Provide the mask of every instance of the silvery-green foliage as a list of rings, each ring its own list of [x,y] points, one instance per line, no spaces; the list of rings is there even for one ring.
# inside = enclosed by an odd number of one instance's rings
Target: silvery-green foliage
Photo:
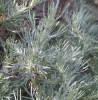
[[[79,3],[80,8],[76,8],[76,10],[71,16],[69,12],[68,13],[67,11],[65,16],[67,20],[69,23],[68,22],[69,26],[68,24],[68,30],[65,34],[64,37],[65,35],[65,39],[67,39],[71,45],[72,44],[74,46],[79,46],[81,50],[81,54],[84,56],[82,57],[86,59],[83,60],[88,60],[90,57],[90,63],[89,61],[90,65],[89,63],[90,68],[94,71],[92,72],[97,74],[98,72],[98,67],[96,66],[97,58],[97,46],[98,40],[97,42],[98,37],[97,33],[98,25],[92,20],[92,16],[94,15],[90,14],[89,10],[86,9],[89,9],[91,6],[92,5],[88,6],[90,5],[85,5],[85,3],[81,1],[81,6]]]
[[[97,30],[96,26],[95,25],[91,25],[89,21],[89,15],[87,11],[83,5],[81,5],[79,9],[70,16],[68,17],[68,25],[66,25],[62,24],[57,30],[56,28],[58,24],[56,14],[59,1],[58,0],[56,5],[52,2],[48,8],[48,14],[46,17],[43,13],[43,18],[41,19],[40,20],[38,25],[36,25],[36,18],[35,13],[28,12],[26,16],[31,25],[32,29],[28,30],[26,27],[22,32],[22,35],[20,35],[21,39],[20,40],[16,40],[14,36],[9,37],[6,41],[7,42],[1,42],[2,46],[4,49],[4,58],[2,61],[2,68],[0,78],[1,78],[0,85],[1,89],[0,93],[1,97],[1,100],[5,100],[6,97],[9,100],[14,100],[12,99],[19,100],[36,100],[49,100],[86,100],[96,100],[98,97],[98,90],[97,86],[98,80],[98,76],[91,76],[91,74],[86,72],[87,71],[89,66],[90,58],[86,59],[85,58],[85,54],[86,54],[92,51],[96,46],[92,31],[92,27],[96,29]],[[63,35],[65,37],[61,39],[57,38]],[[28,96],[22,94],[24,90]],[[23,8],[18,11],[23,12]],[[24,9],[28,10],[28,7]],[[7,90],[4,89],[7,88]]]
[[[28,11],[29,10],[30,10],[40,3],[44,1],[45,0],[25,0],[25,2],[20,1],[18,1],[23,3],[19,4],[18,4],[17,0],[6,0],[8,1],[4,0],[0,0],[0,13],[2,13],[6,16],[5,17],[2,23],[2,24],[6,29],[13,30],[14,29],[15,30],[19,29],[18,30],[20,29],[21,31],[20,26],[22,29],[21,24],[22,26],[25,18],[26,20],[26,14]]]

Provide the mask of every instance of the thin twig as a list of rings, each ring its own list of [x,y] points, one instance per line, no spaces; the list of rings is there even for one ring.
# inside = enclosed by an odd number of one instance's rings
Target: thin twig
[[[1,70],[0,69],[0,73],[4,74],[5,75],[11,76],[16,79],[20,79],[21,77],[22,76],[17,76],[10,73],[7,73]]]

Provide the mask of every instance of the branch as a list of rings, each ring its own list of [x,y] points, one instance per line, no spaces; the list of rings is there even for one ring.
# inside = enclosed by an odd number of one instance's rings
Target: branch
[[[14,75],[10,73],[7,73],[1,70],[0,69],[0,73],[4,74],[5,75],[11,76],[16,79],[21,79],[21,76]]]

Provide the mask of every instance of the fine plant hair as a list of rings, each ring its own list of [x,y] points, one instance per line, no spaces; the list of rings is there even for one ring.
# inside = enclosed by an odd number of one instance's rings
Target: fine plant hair
[[[44,11],[45,7],[43,7],[43,17],[39,21],[37,25],[36,22],[37,20],[35,11],[30,9],[37,5],[38,1],[41,2],[41,0],[29,0],[24,3],[20,6],[17,6],[16,0],[14,0],[14,5],[16,5],[14,9],[10,14],[8,10],[6,19],[4,19],[3,24],[4,26],[9,24],[9,27],[12,27],[9,21],[21,29],[22,27],[20,38],[22,39],[17,40],[14,35],[10,36],[6,41],[0,40],[1,45],[4,51],[3,57],[1,57],[2,63],[2,68],[0,71],[0,100],[61,100],[98,100],[98,85],[97,87],[98,81],[98,68],[97,63],[95,66],[95,62],[98,59],[97,54],[98,49],[97,45],[97,41],[98,35],[97,37],[98,25],[94,23],[88,10],[90,6],[86,4],[81,0],[78,5],[76,2],[76,7],[75,11],[71,12],[67,12],[67,7],[66,7],[64,16],[68,23],[67,25],[57,20],[61,15],[57,15],[58,7],[60,1],[58,0],[55,4],[53,1],[49,4],[47,16],[45,16]],[[30,29],[26,28],[22,26],[23,21],[20,21],[25,15],[29,25],[30,25]],[[0,0],[4,6],[9,8],[10,4],[9,2],[13,2],[12,0],[7,3],[3,3],[3,0]],[[6,10],[3,7],[2,10]]]

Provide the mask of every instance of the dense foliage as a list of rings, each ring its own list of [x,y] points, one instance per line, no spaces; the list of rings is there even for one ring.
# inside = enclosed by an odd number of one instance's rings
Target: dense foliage
[[[10,0],[5,2],[5,0],[0,0],[0,12],[2,16],[0,19],[1,26],[6,30],[4,34],[11,34],[7,39],[0,38],[0,44],[3,49],[0,59],[2,64],[0,71],[0,100],[61,100],[98,100],[98,66],[97,62],[98,58],[98,40],[97,42],[98,36],[97,34],[98,30],[98,26],[95,22],[88,10],[91,5],[89,6],[81,0],[75,4],[76,8],[72,12],[68,10],[70,3],[65,7],[62,13],[58,13],[59,0],[56,2],[51,2],[48,6],[47,13],[46,15],[45,8],[45,4],[44,0],[26,0],[20,4],[14,0]],[[35,6],[42,2],[43,4],[43,12],[40,13],[36,12]],[[67,23],[63,23],[63,22],[59,20],[62,15],[66,20]],[[16,36],[20,36],[17,38]]]

